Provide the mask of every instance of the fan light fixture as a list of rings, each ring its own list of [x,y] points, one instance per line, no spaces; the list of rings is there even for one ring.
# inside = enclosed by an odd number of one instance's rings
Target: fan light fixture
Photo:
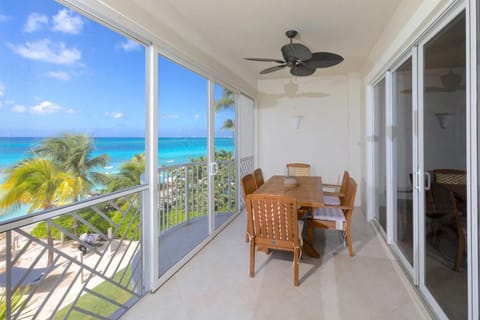
[[[302,115],[292,115],[290,118],[292,125],[294,129],[299,129],[300,127],[301,119],[302,121],[303,117]]]

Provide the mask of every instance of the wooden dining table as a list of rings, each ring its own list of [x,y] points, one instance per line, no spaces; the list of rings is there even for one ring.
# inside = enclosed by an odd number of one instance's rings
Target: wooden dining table
[[[254,194],[272,194],[289,196],[296,199],[297,205],[303,207],[318,208],[324,206],[323,187],[321,176],[302,176],[294,177],[296,180],[296,184],[286,184],[285,179],[291,179],[292,177],[278,175],[274,175],[255,191]],[[312,244],[305,238],[303,238],[303,251],[309,256],[317,258],[319,257],[319,253],[314,249]],[[299,218],[301,218],[305,211],[299,211]]]

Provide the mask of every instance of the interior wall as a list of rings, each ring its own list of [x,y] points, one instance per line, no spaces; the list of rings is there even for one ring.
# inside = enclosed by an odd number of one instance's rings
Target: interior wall
[[[257,125],[258,139],[258,163],[267,178],[273,175],[285,174],[285,165],[289,162],[301,162],[310,163],[312,174],[322,176],[324,182],[331,183],[339,183],[344,170],[348,170],[359,184],[356,200],[356,206],[361,205],[361,183],[363,126],[361,121],[362,105],[362,82],[359,73],[352,73],[347,75],[325,76],[313,76],[302,78],[270,79],[257,81],[258,93]],[[301,116],[300,128],[296,129],[293,122],[292,116]]]

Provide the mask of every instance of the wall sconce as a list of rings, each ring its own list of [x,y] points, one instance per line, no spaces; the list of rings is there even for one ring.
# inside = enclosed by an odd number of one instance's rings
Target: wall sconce
[[[298,129],[300,128],[300,124],[303,117],[304,116],[298,115],[294,115],[290,117],[291,122],[294,129]]]
[[[438,119],[440,124],[440,127],[443,129],[447,128],[451,119],[455,114],[453,113],[435,113],[435,115]]]

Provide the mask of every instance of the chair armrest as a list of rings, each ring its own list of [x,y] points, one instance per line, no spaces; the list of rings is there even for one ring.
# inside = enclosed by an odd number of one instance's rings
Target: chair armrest
[[[325,192],[327,191],[323,192],[323,195],[332,196],[345,197],[345,194],[340,192]]]
[[[342,205],[338,206],[332,205],[325,205],[324,207],[328,208],[332,208],[346,210],[352,210],[355,208],[352,206],[348,206]]]
[[[330,184],[322,183],[322,186],[330,188],[337,188],[341,187],[341,185],[335,184]]]

